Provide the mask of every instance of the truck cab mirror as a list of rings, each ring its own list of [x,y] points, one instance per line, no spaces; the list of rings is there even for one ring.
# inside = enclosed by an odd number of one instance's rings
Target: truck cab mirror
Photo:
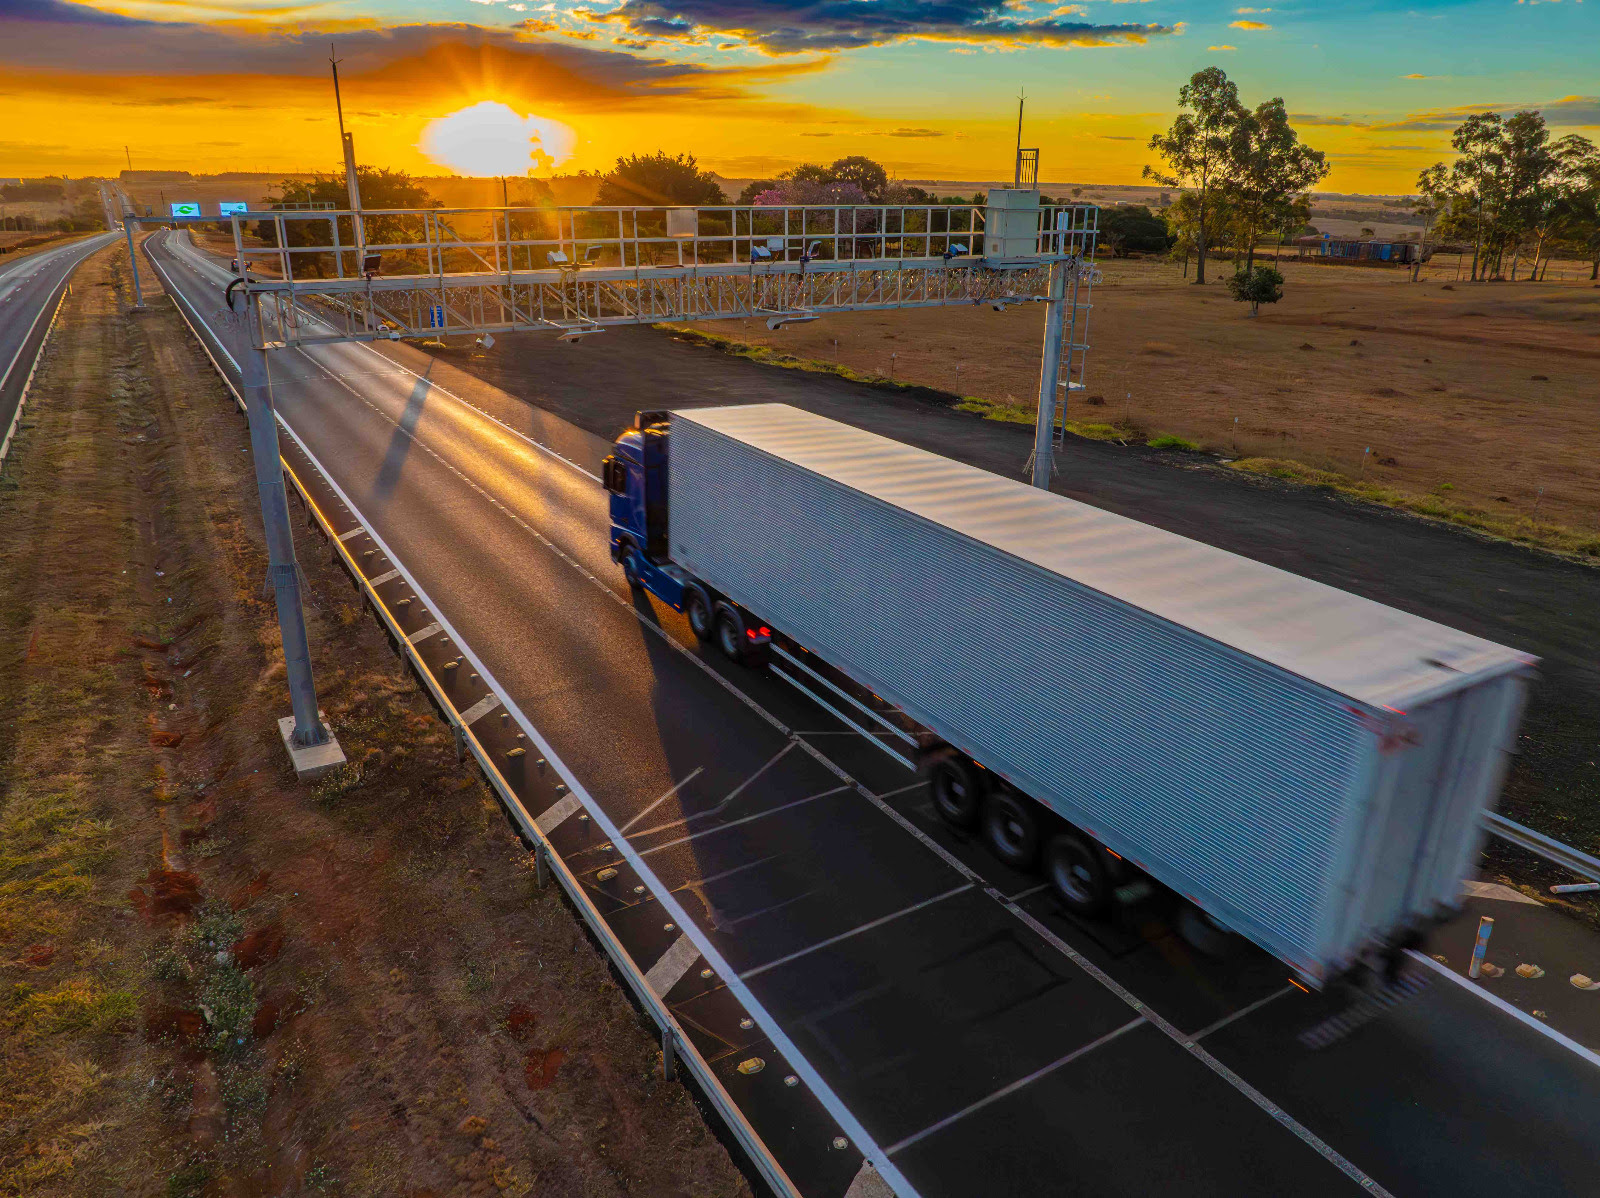
[[[602,483],[608,491],[615,494],[622,494],[626,492],[626,470],[623,464],[613,455],[608,455],[602,462]]]

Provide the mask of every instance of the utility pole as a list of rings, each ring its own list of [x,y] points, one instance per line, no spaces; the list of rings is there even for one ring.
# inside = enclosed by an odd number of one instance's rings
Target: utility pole
[[[131,152],[128,146],[125,143],[125,155],[127,159],[128,167],[130,174],[132,170],[131,159]]]
[[[1049,288],[1046,306],[1035,442],[1032,459],[1032,486],[1048,491],[1053,465],[1054,431],[1062,341],[1064,332],[1067,275],[1069,269],[1076,269],[1076,258],[1053,261],[1049,269]]]
[[[345,758],[336,740],[321,721],[314,684],[301,596],[301,576],[295,557],[271,386],[268,344],[257,298],[246,291],[245,302],[250,347],[241,357],[240,364],[269,563],[269,579],[274,590],[293,715],[279,720],[280,733],[301,780],[309,780],[344,763]]]
[[[355,248],[355,261],[356,273],[361,272],[365,251],[364,229],[361,214],[361,201],[352,134],[345,131],[342,116],[342,103],[337,72],[338,61],[333,54],[334,47],[330,42],[330,60],[341,144],[345,167],[348,197],[352,214],[352,231]],[[342,274],[342,265],[338,273]]]

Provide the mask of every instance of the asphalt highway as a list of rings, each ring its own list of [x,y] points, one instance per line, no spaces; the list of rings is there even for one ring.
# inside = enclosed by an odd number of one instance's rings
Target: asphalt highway
[[[87,256],[109,243],[116,234],[108,233],[17,257],[0,260],[0,444],[4,444],[16,421],[25,384],[46,335],[59,296],[72,272]]]
[[[1600,1156],[1600,1073],[1590,1061],[1445,978],[1326,1050],[1306,1051],[1294,1037],[1336,1011],[1332,998],[1291,987],[1280,964],[1251,950],[1223,962],[1196,956],[1158,919],[1083,925],[1060,913],[1034,878],[1011,873],[940,825],[914,775],[777,673],[749,673],[698,651],[680,617],[630,593],[607,553],[605,495],[592,475],[495,419],[490,402],[473,403],[366,346],[340,345],[275,353],[271,376],[292,459],[325,473],[372,579],[432,611],[408,636],[475,668],[458,701],[505,707],[495,736],[542,738],[578,785],[540,818],[623,944],[666,999],[802,1193],[940,1196],[1038,1193],[1236,1195],[1576,1193],[1591,1190]],[[244,350],[242,330],[221,304],[227,271],[175,235],[158,232],[147,245],[228,371]],[[736,1004],[783,1066],[740,1079],[751,1045],[717,1029],[720,1003]],[[584,842],[568,814],[586,800],[610,838]]]

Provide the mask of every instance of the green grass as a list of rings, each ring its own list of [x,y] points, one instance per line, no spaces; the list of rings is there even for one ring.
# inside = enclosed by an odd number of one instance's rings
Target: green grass
[[[1452,502],[1440,494],[1419,495],[1286,459],[1246,458],[1229,464],[1232,470],[1325,489],[1367,502],[1387,506],[1478,531],[1494,537],[1588,559],[1600,558],[1600,534],[1578,530],[1551,522],[1536,521],[1525,515],[1504,515]]]
[[[895,390],[930,390],[918,384],[905,383],[879,375],[864,373],[838,363],[800,357],[760,345],[705,332],[680,325],[664,323],[653,326],[667,331],[683,340],[717,350],[728,355],[779,368],[826,374],[870,386]]]
[[[1147,443],[1150,448],[1176,450],[1193,452],[1201,450],[1200,444],[1179,436],[1168,434],[1161,434],[1150,439]]]

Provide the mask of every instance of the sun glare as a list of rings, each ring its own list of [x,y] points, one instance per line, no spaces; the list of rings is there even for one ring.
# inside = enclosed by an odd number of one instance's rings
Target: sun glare
[[[532,114],[524,116],[498,101],[483,101],[428,123],[417,147],[431,160],[465,176],[524,175],[535,169],[549,169],[570,159],[576,141],[574,130],[559,122]]]

